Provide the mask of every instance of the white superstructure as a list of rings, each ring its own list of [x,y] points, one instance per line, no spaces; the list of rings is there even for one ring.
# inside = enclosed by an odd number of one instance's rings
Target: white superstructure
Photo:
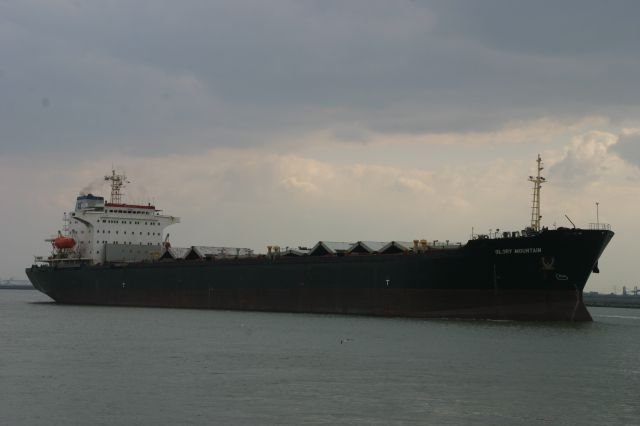
[[[163,237],[165,228],[170,225],[181,222],[178,217],[161,214],[161,210],[150,204],[145,205],[131,204],[116,202],[121,200],[120,188],[125,181],[125,177],[121,175],[116,175],[114,171],[111,176],[106,176],[105,180],[110,180],[112,187],[111,202],[105,202],[104,198],[90,194],[78,196],[74,211],[68,214],[68,236],[74,239],[76,243],[72,257],[84,259],[90,259],[95,263],[102,263],[106,261],[138,261],[148,259],[157,259],[163,253]]]

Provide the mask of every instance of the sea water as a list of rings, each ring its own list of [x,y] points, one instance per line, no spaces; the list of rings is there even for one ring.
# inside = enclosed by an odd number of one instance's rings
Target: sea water
[[[0,425],[422,425],[577,425],[640,424],[640,310],[589,308],[595,321],[585,324],[403,319],[300,314],[56,305],[37,291],[3,289],[0,293]]]

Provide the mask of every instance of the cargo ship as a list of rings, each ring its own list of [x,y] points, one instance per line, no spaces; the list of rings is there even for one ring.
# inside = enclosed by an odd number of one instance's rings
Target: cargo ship
[[[65,214],[63,230],[47,240],[52,246],[51,256],[37,257],[26,273],[33,286],[60,304],[76,304],[209,309],[438,318],[552,321],[592,321],[583,301],[583,290],[591,273],[599,273],[598,260],[614,234],[608,224],[597,222],[585,229],[570,227],[547,228],[541,226],[540,195],[545,178],[541,176],[542,160],[538,155],[536,176],[530,176],[533,192],[530,225],[521,230],[474,235],[465,244],[424,240],[379,242],[366,241],[348,242],[321,241],[311,247],[283,248],[268,245],[266,253],[258,254],[247,248],[194,246],[183,248],[171,247],[165,229],[181,219],[164,213],[151,204],[127,204],[122,201],[122,189],[127,179],[114,171],[104,179],[111,182],[111,201],[92,194],[79,194],[73,211]]]

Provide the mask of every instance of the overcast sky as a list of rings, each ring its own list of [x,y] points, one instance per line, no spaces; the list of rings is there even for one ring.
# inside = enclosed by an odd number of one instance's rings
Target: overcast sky
[[[640,193],[640,1],[575,1],[335,0],[104,1],[1,0],[0,5],[0,170],[3,226],[0,253],[0,278],[22,278],[34,255],[49,252],[43,239],[60,229],[62,212],[73,208],[75,196],[84,188],[107,196],[101,177],[114,166],[132,180],[125,193],[129,202],[153,202],[168,213],[181,216],[184,222],[169,229],[173,245],[236,245],[263,251],[266,244],[309,245],[319,240],[411,240],[415,238],[466,241],[473,226],[476,231],[522,229],[530,219],[531,186],[526,177],[534,173],[536,154],[543,155],[548,182],[542,190],[543,224],[566,226],[565,214],[582,227],[596,220],[595,203],[600,202],[600,221],[611,223],[617,234],[600,263],[602,274],[594,276],[586,289],[605,291],[640,285],[634,263],[638,252]]]

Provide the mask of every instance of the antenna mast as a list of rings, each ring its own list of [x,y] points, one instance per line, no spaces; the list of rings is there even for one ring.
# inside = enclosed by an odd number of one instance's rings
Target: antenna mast
[[[534,183],[533,192],[532,208],[531,219],[531,228],[535,231],[540,231],[540,221],[542,217],[540,213],[540,196],[541,188],[542,184],[546,182],[545,178],[541,176],[541,172],[544,168],[542,166],[542,161],[540,155],[538,155],[537,162],[537,177],[530,176],[528,180]]]
[[[115,204],[121,204],[122,195],[121,188],[129,181],[126,181],[126,177],[124,174],[118,175],[112,168],[112,175],[105,176],[105,181],[111,181],[111,198],[110,203]]]

